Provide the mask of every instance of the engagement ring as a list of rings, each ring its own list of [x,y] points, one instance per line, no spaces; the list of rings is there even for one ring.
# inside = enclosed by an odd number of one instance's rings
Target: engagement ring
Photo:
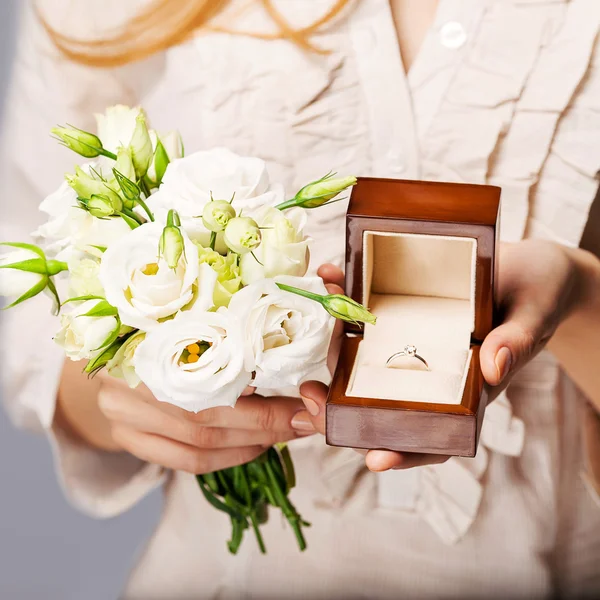
[[[385,366],[389,368],[396,368],[391,364],[395,359],[403,357],[408,358],[414,358],[421,362],[425,366],[426,370],[430,370],[427,361],[421,356],[417,354],[417,350],[416,346],[412,345],[406,345],[403,350],[395,353],[388,358],[386,362]]]

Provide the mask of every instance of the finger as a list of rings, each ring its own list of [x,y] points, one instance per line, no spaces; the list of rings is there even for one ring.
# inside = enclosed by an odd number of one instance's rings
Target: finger
[[[220,448],[261,445],[266,447],[310,434],[315,432],[314,428],[310,429],[304,426],[297,430],[291,423],[286,431],[270,431],[204,426],[189,419],[183,419],[164,411],[153,405],[139,400],[134,395],[112,395],[108,398],[99,399],[104,414],[113,423],[127,426],[142,432],[154,434],[200,448]]]
[[[445,455],[413,453],[403,452],[405,453],[379,450],[372,450],[367,453],[365,461],[367,468],[372,471],[377,472],[381,472],[393,469],[399,470],[406,469],[433,464],[439,464],[447,461],[450,457]]]
[[[480,362],[483,374],[487,383],[493,386],[499,385],[542,349],[552,335],[553,329],[551,323],[537,304],[530,302],[518,302],[507,318],[506,322],[495,329],[486,337],[481,347]]]
[[[169,404],[165,404],[161,409],[174,415],[181,419],[212,427],[242,429],[261,431],[289,432],[294,430],[291,424],[293,416],[304,407],[301,400],[282,396],[264,397],[254,394],[254,395],[240,397],[234,407],[220,407],[212,408],[196,413],[189,412]]]
[[[145,461],[171,469],[184,471],[194,474],[204,474],[246,463],[258,457],[264,452],[264,448],[255,446],[219,449],[204,450],[156,435],[139,431],[124,425],[120,425],[113,428],[113,435],[116,442],[128,452]]]
[[[323,279],[325,284],[330,283],[336,284],[342,288],[344,287],[344,274],[342,270],[338,267],[332,264],[328,263],[320,266],[316,273]]]
[[[247,386],[244,390],[241,395],[244,396],[249,396],[255,393],[256,387],[251,386]]]
[[[300,393],[307,412],[306,418],[310,421],[319,433],[325,434],[325,421],[326,403],[328,392],[328,387],[323,383],[316,381],[310,381],[303,383],[300,387]],[[297,418],[301,415],[296,415]]]

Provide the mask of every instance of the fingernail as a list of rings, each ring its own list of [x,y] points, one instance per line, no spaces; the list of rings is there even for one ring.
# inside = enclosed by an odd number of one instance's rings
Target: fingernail
[[[300,411],[294,415],[291,421],[292,428],[302,433],[308,432],[312,433],[316,432],[316,430],[308,415],[305,411]]]
[[[497,370],[498,377],[499,383],[505,378],[509,371],[512,363],[512,355],[510,350],[506,347],[502,347],[497,353],[495,358],[495,362]]]
[[[317,416],[319,413],[319,406],[315,401],[310,398],[303,396],[302,395],[302,400],[306,407],[309,413],[313,416]]]

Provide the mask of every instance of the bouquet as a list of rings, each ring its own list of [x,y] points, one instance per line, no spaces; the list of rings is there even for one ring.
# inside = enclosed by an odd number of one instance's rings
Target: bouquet
[[[162,135],[149,128],[143,109],[116,105],[97,117],[97,135],[71,126],[51,130],[63,145],[90,161],[75,167],[56,192],[47,197],[39,207],[50,219],[31,235],[40,243],[3,242],[8,251],[0,257],[0,293],[16,298],[8,308],[44,292],[51,296],[60,326],[54,338],[70,360],[87,360],[84,371],[92,376],[102,369],[135,387],[142,381],[158,400],[195,412],[218,406],[232,406],[249,383],[265,390],[294,385],[325,364],[334,317],[354,322],[374,322],[374,318],[363,306],[342,295],[328,295],[321,278],[307,276],[310,239],[305,235],[306,209],[315,209],[338,198],[339,194],[357,181],[354,177],[337,178],[331,173],[303,187],[287,200],[282,186],[270,183],[263,160],[239,156],[221,147],[184,156],[184,146],[176,131]],[[196,477],[207,501],[230,517],[233,531],[228,550],[237,552],[246,529],[253,528],[261,551],[266,552],[259,526],[267,520],[269,506],[279,508],[293,529],[300,549],[306,548],[302,527],[307,525],[287,497],[296,480],[288,448],[279,444],[248,464]]]

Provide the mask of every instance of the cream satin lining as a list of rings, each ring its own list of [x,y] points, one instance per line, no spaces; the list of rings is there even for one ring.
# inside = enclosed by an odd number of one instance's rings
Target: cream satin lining
[[[363,250],[363,301],[378,318],[376,326],[366,326],[347,391],[348,396],[452,404],[460,404],[471,356],[470,337],[474,323],[475,271],[477,241],[472,238],[367,231],[364,235]],[[430,370],[424,370],[417,359],[399,359],[401,368],[385,368],[386,359],[409,344],[414,345],[429,364]]]

